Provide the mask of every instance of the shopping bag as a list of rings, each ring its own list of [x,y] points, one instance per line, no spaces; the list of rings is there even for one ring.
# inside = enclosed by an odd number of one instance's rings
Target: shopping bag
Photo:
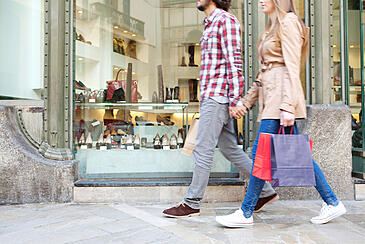
[[[124,101],[125,99],[124,95],[116,96],[115,96],[114,92],[121,88],[123,89],[123,90],[125,95],[126,91],[126,80],[118,80],[119,73],[124,69],[119,69],[116,75],[116,79],[112,81],[107,81],[107,92],[106,101],[112,101],[110,102],[120,101]],[[131,90],[131,94],[132,102],[138,102],[138,91],[137,87],[138,83],[137,80],[132,80]],[[121,95],[123,92],[121,91],[120,92]],[[113,100],[113,96],[114,94],[114,98]]]
[[[193,118],[192,122],[188,131],[185,141],[184,146],[181,152],[184,155],[188,156],[192,156],[192,153],[194,148],[197,135],[198,131],[199,123],[199,119],[197,118]]]
[[[266,181],[270,181],[272,180],[271,175],[271,138],[272,134],[262,133],[259,134],[259,139],[253,168],[252,175],[256,177]]]
[[[271,155],[271,162],[272,184],[274,187],[289,186],[316,186],[311,151],[310,141],[307,135],[297,134],[272,134]]]

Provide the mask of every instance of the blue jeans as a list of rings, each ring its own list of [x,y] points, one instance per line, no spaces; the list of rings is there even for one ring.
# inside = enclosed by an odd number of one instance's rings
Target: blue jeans
[[[249,183],[245,198],[242,204],[241,208],[246,218],[251,217],[253,213],[256,204],[258,200],[263,187],[265,181],[254,176],[253,176],[251,171],[250,179]],[[313,159],[314,170],[316,185],[315,187],[324,201],[329,205],[337,206],[339,202],[336,196],[327,182],[324,176],[322,171]],[[277,134],[279,130],[280,126],[280,120],[266,119],[261,121],[260,127],[258,133],[258,134],[263,133]],[[257,136],[252,149],[252,153],[253,165],[255,161],[255,157],[258,143],[259,136]],[[298,130],[295,124],[294,129],[294,134],[298,134]],[[285,128],[285,133],[289,133],[291,128],[291,127]]]

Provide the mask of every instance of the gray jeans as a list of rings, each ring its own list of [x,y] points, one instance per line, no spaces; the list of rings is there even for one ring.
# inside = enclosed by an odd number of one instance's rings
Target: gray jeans
[[[189,207],[196,209],[200,209],[200,202],[204,195],[208,182],[214,155],[214,151],[217,145],[220,149],[221,153],[243,173],[246,175],[250,175],[252,168],[252,161],[243,150],[238,147],[235,135],[233,120],[229,116],[228,104],[221,104],[211,99],[205,99],[200,106],[200,114],[198,134],[196,140],[192,156],[195,164],[192,181],[185,196],[184,201]],[[260,197],[266,197],[275,193],[270,184],[266,181]]]

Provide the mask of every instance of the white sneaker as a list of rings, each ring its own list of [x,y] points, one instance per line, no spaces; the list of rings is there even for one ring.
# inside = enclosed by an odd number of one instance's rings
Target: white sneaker
[[[336,206],[328,205],[325,203],[323,203],[322,208],[320,211],[320,212],[319,216],[313,217],[310,221],[314,224],[323,224],[327,223],[335,218],[336,218],[346,213],[346,209],[341,201],[340,203]]]
[[[252,216],[248,218],[244,217],[243,212],[241,209],[238,209],[238,210],[231,214],[224,216],[216,216],[216,221],[222,225],[228,227],[245,227],[252,226],[253,224],[253,218]]]

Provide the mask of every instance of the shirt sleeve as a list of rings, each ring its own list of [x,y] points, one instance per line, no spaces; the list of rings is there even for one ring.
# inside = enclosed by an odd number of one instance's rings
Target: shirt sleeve
[[[298,89],[304,89],[301,87],[300,74],[300,68],[301,58],[303,39],[301,31],[301,27],[296,15],[292,14],[288,14],[285,18],[282,24],[282,38],[281,42],[283,55],[285,64],[288,70],[289,79],[284,79],[282,85],[282,93],[280,109],[293,113],[295,112],[295,108],[297,105],[298,100],[296,96]]]
[[[242,71],[243,63],[242,65],[241,46],[241,34],[240,25],[238,21],[233,18],[227,18],[222,22],[222,26],[219,29],[220,39],[222,51],[223,56],[227,63],[227,73],[229,89],[228,90],[229,105],[233,107],[241,105],[241,96],[243,92],[244,84],[244,79],[242,75]]]

